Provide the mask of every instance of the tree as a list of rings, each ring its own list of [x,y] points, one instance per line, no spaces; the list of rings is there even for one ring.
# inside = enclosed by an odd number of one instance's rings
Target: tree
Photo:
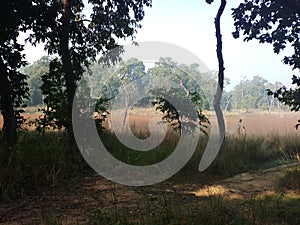
[[[221,27],[220,23],[221,17],[225,9],[227,1],[225,0],[221,0],[221,1],[215,20],[216,37],[217,41],[217,51],[216,49],[219,66],[218,73],[218,85],[216,93],[214,99],[214,107],[216,114],[219,128],[220,142],[221,143],[223,142],[223,138],[224,138],[223,134],[225,133],[225,124],[222,111],[220,107],[221,100],[224,87],[224,69],[225,71],[222,49],[222,40]],[[207,3],[210,4],[214,1],[212,0],[206,0]]]
[[[214,141],[214,145],[208,145],[208,147],[203,154],[202,158],[199,164],[199,171],[203,171],[210,165],[212,161],[216,156],[222,146],[225,135],[225,124],[223,114],[221,108],[221,100],[224,87],[224,63],[222,49],[222,41],[221,28],[220,23],[221,17],[225,9],[227,1],[225,0],[221,0],[221,2],[217,14],[215,18],[215,24],[217,44],[217,56],[219,65],[218,74],[218,84],[216,92],[214,99],[213,105],[216,113],[219,131],[217,136]],[[214,1],[212,0],[206,0],[207,3],[210,4]]]
[[[296,84],[297,86],[297,88],[293,89],[292,88],[288,89],[284,86],[273,92],[274,91],[269,90],[269,95],[274,95],[274,97],[278,99],[281,102],[290,107],[291,111],[299,111],[300,109],[300,77],[296,77],[294,74],[292,80],[292,84]]]
[[[201,77],[197,65],[179,65],[170,58],[160,58],[159,62],[156,62],[154,67],[148,70],[147,76],[152,77],[152,86],[151,93],[154,99],[152,103],[155,108],[163,113],[162,119],[169,124],[176,130],[179,131],[183,128],[190,130],[194,129],[200,125],[200,130],[206,133],[205,129],[209,123],[208,119],[202,112],[203,109],[208,107],[207,100],[202,90],[192,77],[196,79]],[[161,83],[166,80],[168,81],[166,85],[162,87]],[[173,105],[174,103],[178,103],[178,105]],[[170,103],[170,99],[175,101],[171,102]],[[195,114],[191,113],[193,112],[198,112]]]
[[[234,87],[233,93],[233,99],[235,106],[236,109],[240,109],[243,114],[245,109],[247,113],[248,109],[260,109],[264,110],[268,109],[268,100],[267,91],[266,93],[267,85],[266,87],[267,80],[259,76],[255,76],[250,80],[246,79],[242,79],[240,83]]]
[[[96,56],[118,46],[117,41],[123,38],[130,37],[134,38],[134,35],[140,26],[139,22],[144,18],[144,5],[151,6],[151,0],[130,0],[126,1],[120,0],[108,0],[104,1],[96,0],[89,0],[88,3],[92,5],[92,13],[88,18],[83,12],[85,6],[82,0],[71,0],[57,1],[48,0],[44,1],[39,1],[36,3],[40,13],[37,12],[40,17],[35,22],[32,29],[33,33],[29,39],[33,44],[40,42],[45,42],[45,46],[49,54],[58,54],[61,60],[60,63],[55,63],[58,67],[62,67],[66,88],[66,100],[67,104],[66,125],[71,143],[73,139],[71,117],[72,119],[72,105],[76,87],[76,83],[81,77],[85,68],[89,67],[90,63],[96,60]],[[114,62],[118,58],[108,59]]]
[[[300,0],[288,0],[284,1],[280,0],[274,0],[272,1],[268,0],[254,1],[246,0],[245,2],[240,4],[238,8],[234,9],[232,14],[235,22],[234,24],[236,29],[233,33],[234,38],[239,38],[242,31],[245,41],[249,41],[255,39],[262,43],[269,43],[273,45],[273,51],[277,54],[284,50],[288,45],[292,47],[294,51],[292,55],[284,57],[283,62],[291,66],[295,70],[300,70],[300,40],[299,36],[300,30]],[[297,86],[293,89],[288,89],[285,87],[280,88],[276,91],[269,90],[269,94],[274,96],[280,101],[290,106],[292,111],[300,111],[300,77],[294,75],[291,82]]]
[[[40,105],[43,103],[42,90],[41,92],[42,80],[42,75],[44,75],[49,72],[49,65],[51,60],[52,59],[47,56],[43,56],[43,57],[30,65],[29,65],[22,69],[22,72],[28,76],[29,98],[30,96],[29,102],[28,100],[27,105],[31,106],[35,106]]]
[[[117,77],[118,77],[121,83],[126,95],[125,98],[125,108],[122,127],[124,128],[126,123],[126,121],[128,114],[129,106],[132,104],[131,101],[133,93],[129,93],[128,87],[128,83],[133,82],[135,82],[135,84],[139,90],[138,91],[137,96],[138,94],[143,92],[141,92],[143,87],[142,88],[141,78],[146,75],[145,70],[145,66],[143,62],[139,61],[136,59],[130,59],[122,65],[121,71],[117,71],[119,72]]]
[[[33,8],[32,1],[26,0],[13,0],[9,1],[1,1],[0,10],[2,18],[0,22],[0,28],[1,32],[0,37],[0,109],[3,116],[4,123],[3,124],[4,140],[8,143],[14,143],[17,137],[17,128],[23,121],[23,120],[20,114],[23,110],[19,109],[24,106],[24,101],[27,97],[28,91],[26,80],[26,75],[22,74],[19,70],[21,67],[26,65],[23,54],[20,52],[23,50],[23,46],[18,43],[17,38],[20,31],[26,31],[32,22],[32,17],[30,10]]]

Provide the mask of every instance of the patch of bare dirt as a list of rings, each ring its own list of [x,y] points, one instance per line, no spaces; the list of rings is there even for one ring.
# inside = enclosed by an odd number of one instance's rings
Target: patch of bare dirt
[[[261,171],[250,173],[249,172],[243,173],[222,181],[214,184],[205,186],[193,192],[192,193],[196,196],[200,196],[221,195],[225,198],[230,200],[235,199],[248,199],[254,196],[265,195],[276,194],[278,191],[276,183],[282,175],[282,171],[288,167],[292,167],[299,166],[299,163],[291,163],[293,164],[283,165]],[[298,194],[290,190],[287,194],[293,195]]]
[[[147,211],[150,206],[152,211],[158,214],[163,211],[166,198],[175,203],[175,207],[184,209],[196,207],[201,207],[209,196],[220,195],[225,199],[229,200],[240,199],[249,199],[254,196],[276,193],[276,180],[281,175],[283,170],[288,167],[299,166],[299,163],[295,163],[252,173],[246,173],[240,174],[228,179],[217,181],[204,182],[204,180],[192,180],[181,184],[171,180],[152,186],[140,187],[131,187],[113,183],[97,175],[92,175],[85,177],[78,182],[74,182],[59,188],[51,188],[45,189],[39,193],[34,193],[24,199],[14,203],[0,205],[0,224],[45,224],[46,219],[57,218],[64,224],[87,224],[89,219],[94,214],[96,209],[106,212],[112,215],[116,210],[121,211],[128,216],[134,218]],[[290,192],[295,197],[300,198],[300,193]]]

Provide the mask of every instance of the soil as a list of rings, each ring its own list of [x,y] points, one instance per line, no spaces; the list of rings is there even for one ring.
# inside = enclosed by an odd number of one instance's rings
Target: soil
[[[152,211],[158,213],[163,210],[164,199],[167,198],[172,202],[177,204],[176,207],[184,209],[189,208],[201,207],[209,196],[221,195],[224,199],[229,201],[241,199],[246,200],[256,196],[263,196],[278,193],[276,189],[276,184],[278,177],[282,175],[282,171],[288,167],[300,166],[298,162],[265,170],[240,174],[225,180],[204,179],[198,178],[183,182],[177,182],[172,179],[152,186],[138,187],[131,187],[113,183],[95,174],[88,175],[80,180],[58,188],[50,188],[44,189],[39,193],[33,193],[24,199],[14,203],[0,205],[0,224],[42,224],[54,218],[58,218],[64,224],[86,224],[97,209],[112,215],[116,208],[120,211],[124,212],[127,216],[134,218],[143,213],[147,202],[151,202]],[[300,199],[300,192],[289,191],[284,194]]]

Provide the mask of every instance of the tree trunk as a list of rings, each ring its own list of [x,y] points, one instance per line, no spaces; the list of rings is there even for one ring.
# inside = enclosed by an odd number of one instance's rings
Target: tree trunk
[[[232,95],[230,95],[227,100],[224,111],[225,113],[226,114],[228,110],[228,108],[232,98]]]
[[[207,146],[204,152],[201,160],[199,164],[199,171],[204,171],[213,161],[217,155],[222,146],[225,135],[225,124],[222,111],[220,107],[220,103],[224,86],[224,64],[222,52],[222,37],[220,29],[220,19],[226,5],[226,0],[221,0],[221,4],[218,11],[217,15],[215,19],[215,23],[217,43],[217,56],[219,64],[218,79],[218,85],[216,93],[214,97],[214,101],[213,103],[216,114],[218,125],[218,135],[214,136],[209,139]]]
[[[62,22],[62,28],[60,32],[60,53],[62,60],[63,67],[65,80],[66,80],[67,100],[67,129],[70,147],[71,150],[75,143],[73,132],[72,121],[72,109],[73,99],[75,94],[76,88],[75,76],[74,74],[73,67],[70,50],[69,47],[69,43],[71,27],[70,20],[71,22],[71,7],[68,0],[64,0],[64,8]]]
[[[0,97],[1,111],[3,118],[3,125],[2,129],[4,133],[3,136],[5,142],[9,144],[13,144],[16,141],[17,137],[17,124],[16,117],[14,113],[14,109],[13,102],[14,104],[13,93],[12,88],[8,78],[7,70],[1,58],[0,63]]]
[[[218,85],[215,97],[214,98],[214,103],[213,103],[217,118],[219,129],[220,142],[222,143],[224,138],[225,130],[225,124],[223,115],[222,111],[220,107],[220,103],[224,86],[224,72],[225,68],[224,67],[224,63],[222,51],[222,38],[220,26],[220,19],[224,11],[226,4],[226,0],[221,0],[221,4],[218,11],[217,15],[215,19],[216,36],[217,40],[217,56],[219,65],[218,78]]]
[[[124,130],[128,114],[129,108],[130,98],[130,94],[127,88],[124,78],[122,78],[120,79],[123,87],[126,94],[125,101],[125,108],[123,120],[122,130]]]

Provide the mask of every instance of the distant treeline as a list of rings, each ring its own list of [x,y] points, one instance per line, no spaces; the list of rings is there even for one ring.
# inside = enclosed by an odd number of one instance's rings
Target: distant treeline
[[[154,86],[156,82],[161,82],[162,78],[167,79],[180,85],[190,92],[198,92],[202,99],[202,108],[205,110],[211,110],[215,91],[217,86],[217,73],[213,71],[202,73],[198,64],[186,65],[179,65],[170,58],[162,58],[152,66],[148,67],[142,62],[135,59],[131,59],[124,63],[127,69],[126,73],[122,73],[122,67],[119,72],[116,72],[114,67],[101,64],[93,64],[88,68],[86,68],[87,85],[89,86],[91,96],[96,97],[100,94],[104,97],[111,98],[116,97],[121,88],[124,88],[124,84],[134,84],[135,81],[139,88],[144,88],[140,82],[141,78],[150,77]],[[266,94],[268,89],[275,91],[284,85],[280,82],[272,83],[260,76],[253,76],[252,79],[243,78],[231,91],[224,91],[221,106],[225,111],[238,110],[247,111],[252,109],[259,110],[281,110],[284,105],[271,95]],[[63,80],[63,73],[60,80],[58,76],[50,78],[49,65],[51,58],[44,56],[39,60],[23,68],[21,71],[28,75],[28,82],[30,91],[30,97],[26,104],[29,106],[40,106],[44,104],[42,90],[50,85],[55,91],[55,86],[61,80]],[[151,96],[138,103],[143,106],[151,105]],[[230,78],[225,78],[225,88],[230,82]],[[131,93],[131,95],[138,95],[138,93]]]

